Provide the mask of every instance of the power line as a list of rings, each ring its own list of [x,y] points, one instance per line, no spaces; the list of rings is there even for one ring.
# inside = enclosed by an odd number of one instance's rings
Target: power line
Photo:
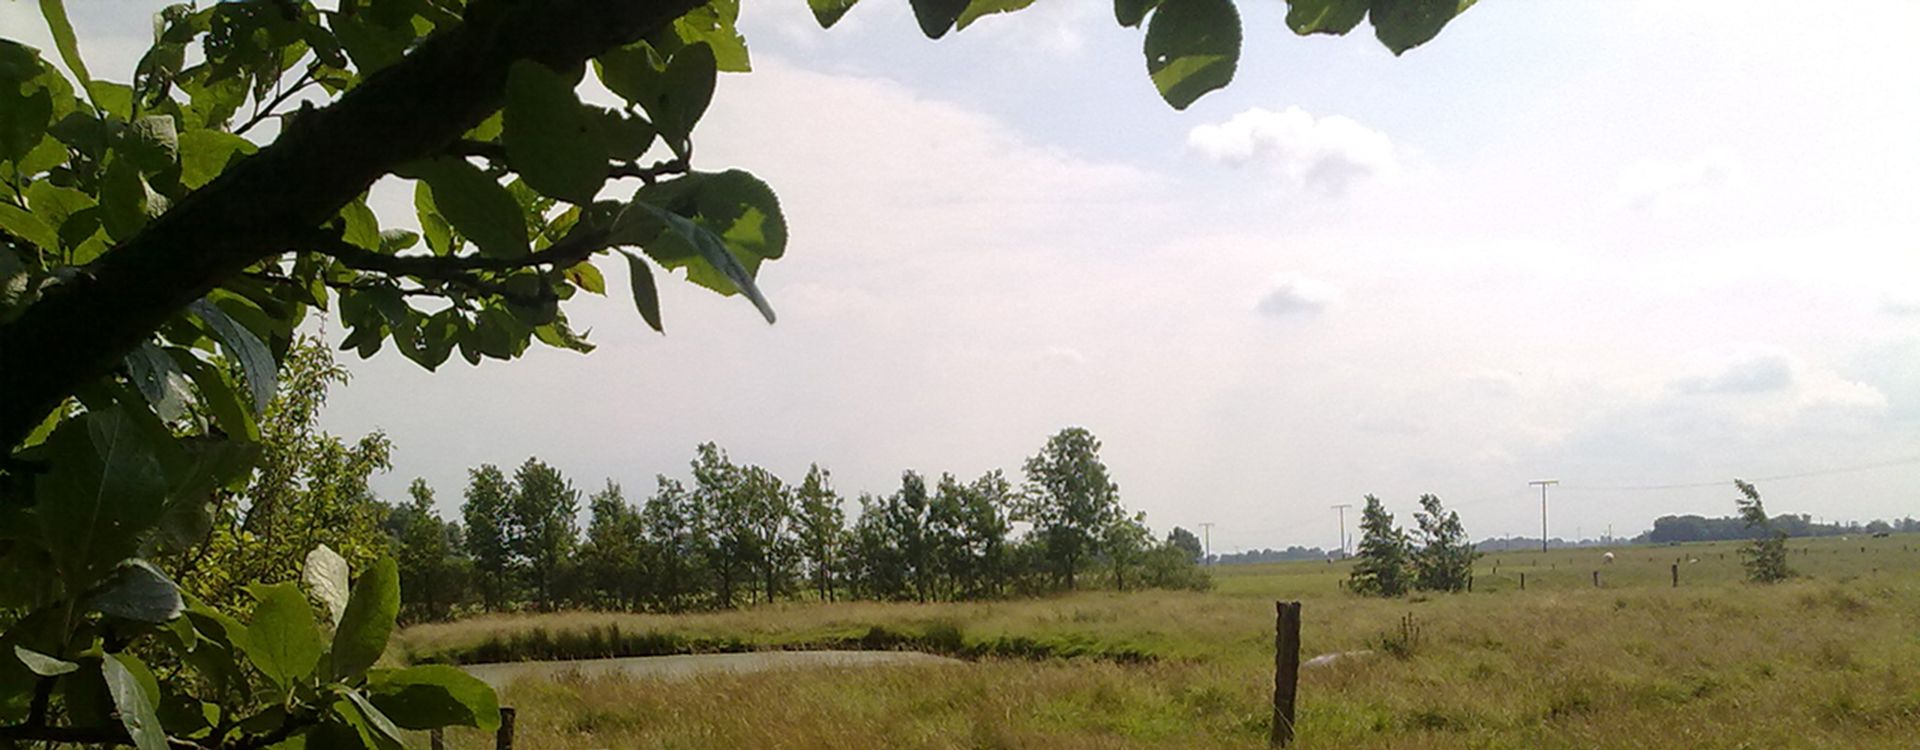
[[[1920,463],[1920,456],[1858,465],[1832,468],[1769,476],[1754,477],[1748,480],[1754,482],[1780,481],[1874,470]],[[1590,486],[1562,486],[1562,491],[1651,491],[1721,487],[1729,485],[1731,480],[1716,480],[1718,481],[1641,485]]]

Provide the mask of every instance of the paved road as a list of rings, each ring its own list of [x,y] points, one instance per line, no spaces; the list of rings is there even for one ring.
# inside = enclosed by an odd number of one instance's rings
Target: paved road
[[[466,665],[461,669],[500,690],[521,678],[547,678],[574,673],[588,677],[618,673],[656,679],[682,679],[701,674],[720,673],[741,673],[817,667],[855,667],[891,665],[958,664],[959,660],[918,652],[876,651],[770,651],[762,652],[661,656],[559,661],[538,661]]]

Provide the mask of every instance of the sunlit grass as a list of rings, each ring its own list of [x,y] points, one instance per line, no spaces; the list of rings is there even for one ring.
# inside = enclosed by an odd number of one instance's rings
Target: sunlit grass
[[[1305,748],[1912,748],[1920,727],[1920,553],[1910,538],[1812,542],[1792,559],[1805,576],[1775,587],[1742,584],[1732,546],[1621,548],[1610,566],[1593,550],[1499,554],[1481,562],[1475,593],[1383,602],[1340,594],[1343,565],[1300,563],[1220,569],[1216,592],[1089,593],[1035,601],[932,605],[814,604],[684,616],[614,618],[625,627],[742,638],[761,645],[803,641],[821,632],[952,624],[970,638],[1016,636],[1131,644],[1158,657],[1145,665],[1078,659],[992,659],[949,666],[796,671],[664,681],[617,678],[516,684],[502,698],[520,709],[520,747],[1151,748],[1263,747],[1268,728],[1274,599],[1302,599],[1307,654],[1375,648],[1411,613],[1420,633],[1405,658],[1377,655],[1303,673],[1299,746]],[[401,640],[417,653],[483,640],[495,633],[589,628],[610,618],[577,613],[539,617],[498,617],[408,630]],[[456,747],[484,747],[483,737],[455,734]],[[1682,566],[1682,587],[1668,585],[1676,558]],[[1521,571],[1528,572],[1528,591],[1515,587]],[[1602,570],[1602,589],[1592,586],[1592,570]]]

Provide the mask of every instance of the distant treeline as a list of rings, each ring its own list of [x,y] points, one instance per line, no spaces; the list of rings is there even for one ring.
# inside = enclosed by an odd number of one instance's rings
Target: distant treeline
[[[458,524],[436,517],[430,487],[416,479],[412,504],[392,510],[387,525],[398,552],[408,617],[441,618],[473,605],[489,610],[574,607],[669,612],[723,608],[783,598],[906,600],[913,601],[996,598],[1094,586],[1204,588],[1211,582],[1198,566],[1202,544],[1180,527],[1156,541],[1142,513],[1126,513],[1098,453],[1099,441],[1083,428],[1059,432],[1023,466],[1024,482],[1016,486],[997,469],[969,482],[944,473],[936,481],[907,470],[898,489],[884,497],[861,493],[851,523],[826,470],[814,465],[796,486],[757,466],[735,464],[712,442],[698,446],[689,483],[659,475],[654,494],[636,505],[612,481],[586,499],[589,519],[583,536],[576,523],[582,494],[549,465],[531,458],[510,476],[494,465],[472,468]]]
[[[1327,559],[1332,553],[1317,547],[1310,548],[1297,546],[1290,546],[1283,550],[1269,549],[1262,549],[1215,555],[1212,560],[1218,564],[1240,564]]]
[[[1739,517],[1708,518],[1696,515],[1668,515],[1656,519],[1652,529],[1632,539],[1633,543],[1651,543],[1660,544],[1678,542],[1752,540],[1777,529],[1791,537],[1835,536],[1920,531],[1920,521],[1910,517],[1892,521],[1876,520],[1863,524],[1857,522],[1816,524],[1809,514],[1781,514],[1770,518],[1772,529],[1751,527]]]

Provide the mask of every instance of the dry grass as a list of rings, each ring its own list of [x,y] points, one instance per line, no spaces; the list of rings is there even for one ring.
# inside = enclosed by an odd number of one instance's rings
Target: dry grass
[[[515,685],[503,698],[520,709],[521,747],[542,748],[1163,748],[1262,748],[1268,730],[1273,598],[1303,599],[1305,650],[1310,654],[1375,647],[1411,612],[1421,635],[1405,655],[1349,661],[1302,675],[1301,748],[1906,748],[1920,731],[1920,547],[1908,552],[1894,539],[1817,542],[1793,562],[1810,576],[1771,588],[1740,584],[1735,556],[1722,547],[1628,548],[1602,575],[1608,588],[1594,589],[1589,575],[1599,551],[1501,555],[1502,576],[1528,570],[1528,591],[1498,585],[1486,560],[1474,594],[1394,601],[1366,600],[1338,593],[1339,566],[1309,563],[1227,569],[1216,593],[1085,594],[1041,601],[964,605],[810,605],[670,618],[634,618],[633,627],[734,635],[769,644],[831,629],[934,622],[960,623],[968,633],[1084,638],[1141,645],[1162,658],[1144,666],[1081,660],[989,660],[949,667],[783,672],[667,682],[621,679]],[[497,618],[409,630],[402,640],[414,649],[450,648],[499,630],[589,627],[602,616],[574,614],[540,618]],[[1702,559],[1683,568],[1683,588],[1667,587],[1674,556]],[[483,737],[455,735],[455,747],[485,747]]]

